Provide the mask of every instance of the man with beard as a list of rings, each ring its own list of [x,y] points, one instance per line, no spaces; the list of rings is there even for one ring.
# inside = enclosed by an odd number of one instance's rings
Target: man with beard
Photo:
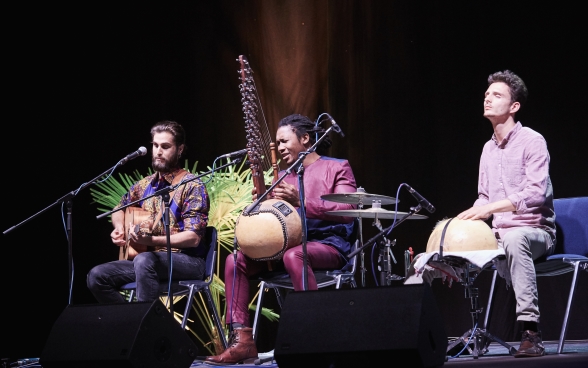
[[[179,167],[179,159],[186,149],[184,128],[175,121],[160,121],[151,128],[152,146],[152,166],[155,173],[133,184],[129,190],[121,199],[115,209],[141,199],[146,198],[136,204],[143,214],[134,223],[130,222],[130,209],[137,209],[133,207],[111,213],[114,229],[111,233],[112,242],[119,247],[129,247],[118,260],[98,265],[91,269],[87,276],[87,286],[99,303],[116,303],[125,301],[119,290],[122,285],[136,281],[136,297],[139,302],[152,302],[160,296],[159,282],[169,280],[169,270],[166,232],[162,219],[165,205],[160,195],[147,198],[158,190],[183,183],[170,193],[169,214],[170,243],[173,270],[172,279],[202,279],[204,274],[207,249],[199,246],[208,222],[209,198],[205,185],[192,174]]]

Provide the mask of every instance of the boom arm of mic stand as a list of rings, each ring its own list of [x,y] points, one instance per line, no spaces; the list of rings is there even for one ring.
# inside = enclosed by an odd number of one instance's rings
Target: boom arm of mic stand
[[[53,207],[59,204],[66,202],[67,208],[67,212],[66,229],[68,245],[68,266],[69,270],[68,291],[68,304],[71,304],[71,293],[73,285],[73,258],[72,251],[73,247],[72,234],[73,233],[72,226],[72,208],[73,204],[72,200],[77,194],[81,190],[92,184],[105,175],[113,171],[119,165],[117,164],[88,182],[84,183],[76,190],[68,193],[52,204],[16,225],[4,231],[4,235],[15,229],[23,225],[34,218]]]
[[[387,235],[395,228],[403,222],[414,213],[418,212],[418,207],[415,209],[411,207],[411,211],[398,220],[388,227],[384,229],[376,235],[367,241],[366,243],[349,254],[348,257],[350,259],[367,247],[374,244],[377,241],[384,236]]]
[[[57,205],[70,200],[81,190],[92,184],[100,178],[112,171],[116,168],[116,165],[101,174],[90,181],[85,183],[76,190],[77,191],[72,191],[63,196],[52,204],[40,211],[18,224],[13,226],[4,232],[4,235],[11,231],[17,228],[36,217],[42,213]]]

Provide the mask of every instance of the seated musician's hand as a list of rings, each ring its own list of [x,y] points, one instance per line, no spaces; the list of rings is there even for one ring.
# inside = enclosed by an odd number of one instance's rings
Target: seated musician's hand
[[[258,199],[257,192],[256,188],[254,187],[252,190],[252,200],[255,201]],[[266,198],[274,198],[273,192],[270,192]]]
[[[273,189],[274,198],[277,199],[282,200],[287,202],[296,207],[300,207],[299,192],[295,186],[284,182],[282,182],[277,186]]]
[[[122,246],[126,244],[126,242],[124,234],[124,229],[115,228],[111,233],[111,238],[113,243],[118,246]]]
[[[129,227],[129,240],[133,242],[134,243],[144,245],[151,245],[152,241],[152,238],[141,231],[136,232],[135,229],[136,227],[131,223]]]
[[[469,220],[467,219],[476,220],[478,219],[485,220],[490,217],[491,213],[486,207],[487,206],[474,206],[462,212],[456,216],[458,218],[464,220]]]

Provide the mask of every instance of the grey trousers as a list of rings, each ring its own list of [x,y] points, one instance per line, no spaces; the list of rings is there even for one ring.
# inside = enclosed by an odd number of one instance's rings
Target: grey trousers
[[[533,261],[542,256],[552,254],[555,242],[549,233],[541,229],[530,227],[519,227],[521,228],[499,229],[492,230],[499,233],[498,246],[505,250],[506,260],[506,270],[509,274],[503,276],[507,281],[507,285],[511,281],[516,299],[516,315],[518,321],[522,321],[539,322],[538,292],[537,287],[535,269]]]

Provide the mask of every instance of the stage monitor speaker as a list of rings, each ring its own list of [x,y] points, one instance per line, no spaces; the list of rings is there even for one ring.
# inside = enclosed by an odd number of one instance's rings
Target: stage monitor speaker
[[[292,292],[287,295],[281,314],[274,353],[274,358],[280,368],[299,367],[323,367],[327,368],[408,365],[416,367],[441,367],[445,362],[448,343],[443,321],[432,292],[428,283],[419,285],[387,286],[372,288],[336,289]]]
[[[62,367],[117,367],[150,368],[169,367],[186,368],[191,366],[197,355],[198,349],[188,335],[180,326],[160,300],[152,302],[80,305],[69,305],[55,322],[41,355],[40,362],[43,368]]]

